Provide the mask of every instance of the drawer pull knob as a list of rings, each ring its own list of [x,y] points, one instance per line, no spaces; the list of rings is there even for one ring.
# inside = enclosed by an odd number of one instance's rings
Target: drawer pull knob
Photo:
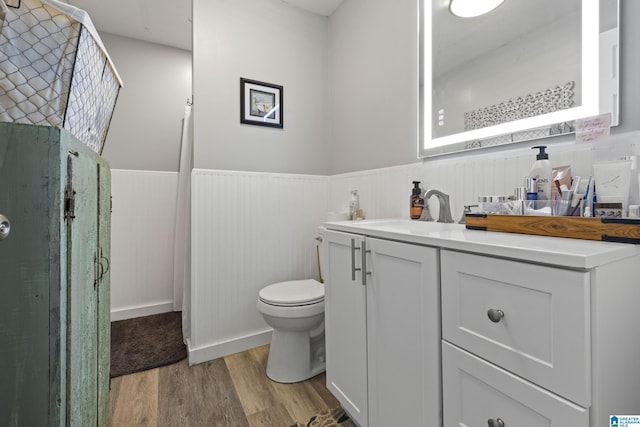
[[[503,420],[499,418],[495,419],[489,419],[488,422],[488,426],[491,427],[505,427],[505,424]]]
[[[487,314],[489,318],[492,322],[497,323],[501,321],[501,320],[504,316],[505,315],[503,311],[499,309],[489,309],[487,313]],[[497,427],[500,424],[496,424]]]

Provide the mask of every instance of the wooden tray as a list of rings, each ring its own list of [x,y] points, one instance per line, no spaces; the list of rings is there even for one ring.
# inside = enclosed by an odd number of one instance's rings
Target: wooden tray
[[[466,215],[466,228],[473,230],[493,231],[581,239],[640,244],[640,219],[587,218],[579,217],[553,216],[520,216],[472,213]]]

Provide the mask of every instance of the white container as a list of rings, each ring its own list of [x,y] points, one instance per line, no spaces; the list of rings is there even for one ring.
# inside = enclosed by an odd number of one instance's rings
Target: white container
[[[349,219],[355,219],[357,211],[358,211],[359,207],[359,195],[358,190],[352,190],[350,194],[349,209]]]
[[[626,211],[629,204],[629,192],[631,173],[631,161],[625,160],[616,161],[593,164],[593,169],[595,181],[595,193],[598,203],[622,203],[623,211],[623,216]]]
[[[529,178],[536,178],[536,183],[538,195],[538,200],[549,200],[551,197],[551,191],[552,169],[551,164],[548,157],[548,153],[545,152],[546,146],[536,146],[531,149],[539,149],[540,151],[537,155],[536,159],[529,172]]]

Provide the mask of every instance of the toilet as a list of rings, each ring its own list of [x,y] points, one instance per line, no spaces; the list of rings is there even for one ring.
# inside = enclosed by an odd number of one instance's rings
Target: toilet
[[[303,381],[325,371],[324,330],[324,284],[312,279],[281,282],[267,286],[260,291],[257,307],[267,324],[273,328],[266,372],[269,378],[279,383],[293,383]]]
[[[256,307],[268,325],[273,329],[266,371],[268,378],[281,383],[293,383],[306,380],[325,371],[324,299],[324,284],[314,279],[307,279],[280,282],[269,285],[260,290]],[[321,259],[318,245],[318,265],[321,281],[322,277]],[[323,227],[319,227],[317,241],[322,242]]]

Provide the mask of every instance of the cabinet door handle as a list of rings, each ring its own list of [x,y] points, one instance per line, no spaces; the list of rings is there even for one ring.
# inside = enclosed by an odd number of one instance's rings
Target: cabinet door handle
[[[106,273],[109,271],[110,267],[110,262],[109,258],[104,256],[103,249],[99,247],[99,251],[98,260],[100,268],[99,281],[101,281]],[[106,268],[103,262],[103,260],[106,264]]]
[[[505,314],[502,310],[498,309],[489,309],[487,313],[487,315],[491,321],[495,323],[499,323],[505,315]]]
[[[352,281],[356,281],[356,273],[357,271],[361,271],[361,268],[356,268],[355,263],[356,259],[355,252],[356,250],[360,250],[361,248],[355,246],[355,239],[351,238],[351,254],[352,274]]]
[[[366,269],[366,254],[371,252],[370,250],[366,250],[366,241],[362,241],[362,265],[362,285],[366,287],[366,276],[372,274],[371,272],[367,272]]]
[[[491,427],[505,427],[505,424],[503,420],[499,418],[495,419],[489,419],[488,422],[488,426]]]
[[[9,221],[4,215],[0,214],[0,241],[5,239],[9,236],[10,232],[10,223]]]
[[[110,259],[102,255],[100,263],[102,267],[103,266],[103,269],[101,273],[101,278],[100,276],[101,280],[105,274],[110,271]],[[106,268],[104,267],[102,263],[102,261],[103,259],[106,263]]]

